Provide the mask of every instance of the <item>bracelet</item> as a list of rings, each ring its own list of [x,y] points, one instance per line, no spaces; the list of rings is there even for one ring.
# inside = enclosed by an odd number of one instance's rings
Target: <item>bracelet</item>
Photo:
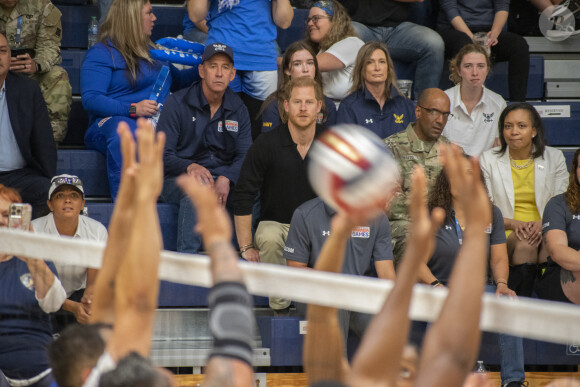
[[[433,287],[441,286],[442,284],[438,279],[434,281],[429,284]]]
[[[240,255],[242,254],[250,249],[254,248],[253,244],[251,243],[246,245],[245,245],[240,248]]]
[[[507,282],[503,281],[496,281],[496,284],[498,284],[502,283],[507,286]]]

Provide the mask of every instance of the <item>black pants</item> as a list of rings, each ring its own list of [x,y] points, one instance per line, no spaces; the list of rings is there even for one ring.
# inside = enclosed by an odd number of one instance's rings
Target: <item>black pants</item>
[[[23,168],[14,171],[0,172],[0,183],[8,187],[16,189],[22,197],[24,203],[30,203],[33,208],[32,219],[48,214],[48,208],[46,202],[48,198],[48,191],[50,187],[50,179],[36,171],[30,168]]]
[[[492,62],[508,61],[508,82],[510,101],[525,101],[526,97],[529,71],[529,46],[523,37],[514,33],[502,31],[498,37],[498,43],[491,47]],[[472,42],[468,35],[452,28],[444,29],[438,31],[442,38],[445,44],[445,57],[449,59],[454,57],[463,46]],[[473,33],[480,32],[488,32],[491,27],[485,27],[477,28],[475,27],[470,29]]]
[[[562,289],[560,271],[561,273],[561,267],[553,263],[551,263],[540,277],[536,280],[535,287],[535,291],[539,298],[555,301],[570,303],[571,302],[565,295]]]

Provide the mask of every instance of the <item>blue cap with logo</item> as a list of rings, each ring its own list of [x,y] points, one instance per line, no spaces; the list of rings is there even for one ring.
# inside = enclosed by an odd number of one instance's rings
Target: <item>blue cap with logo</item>
[[[216,42],[211,44],[207,45],[202,56],[202,63],[208,60],[212,57],[217,54],[223,54],[229,57],[233,64],[234,61],[234,56],[232,48],[225,44]]]

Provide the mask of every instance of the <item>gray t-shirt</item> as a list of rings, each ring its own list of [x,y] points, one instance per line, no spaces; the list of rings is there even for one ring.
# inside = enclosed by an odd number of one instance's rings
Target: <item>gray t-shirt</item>
[[[315,198],[304,203],[296,209],[293,215],[284,251],[284,258],[295,261],[306,263],[308,267],[314,267],[323,245],[330,233],[330,223],[335,211],[327,205],[319,198]],[[354,228],[351,237],[346,244],[345,257],[342,272],[346,274],[361,275],[373,275],[373,261],[393,260],[391,241],[391,237],[389,221],[386,215],[382,214],[368,226],[358,226]]]

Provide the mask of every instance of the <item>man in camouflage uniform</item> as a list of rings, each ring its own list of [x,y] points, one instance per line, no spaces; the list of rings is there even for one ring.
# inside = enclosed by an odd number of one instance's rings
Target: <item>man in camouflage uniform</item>
[[[62,33],[61,12],[48,0],[0,0],[0,32],[6,36],[12,51],[21,50],[30,50],[13,58],[9,69],[14,72],[24,74],[38,82],[47,105],[55,142],[61,142],[66,136],[68,117],[72,102],[72,91],[67,72],[61,67],[56,65],[61,64],[60,45]]]
[[[411,176],[414,166],[418,164],[423,166],[430,186],[442,168],[438,158],[438,151],[437,144],[450,142],[441,134],[450,114],[450,100],[442,90],[435,88],[424,89],[419,98],[415,110],[417,122],[409,124],[405,131],[398,132],[383,140],[398,162],[401,172],[401,192],[392,202],[389,214],[391,229],[393,252],[395,268],[398,264],[400,259],[403,255],[409,222],[409,197],[411,185]]]

